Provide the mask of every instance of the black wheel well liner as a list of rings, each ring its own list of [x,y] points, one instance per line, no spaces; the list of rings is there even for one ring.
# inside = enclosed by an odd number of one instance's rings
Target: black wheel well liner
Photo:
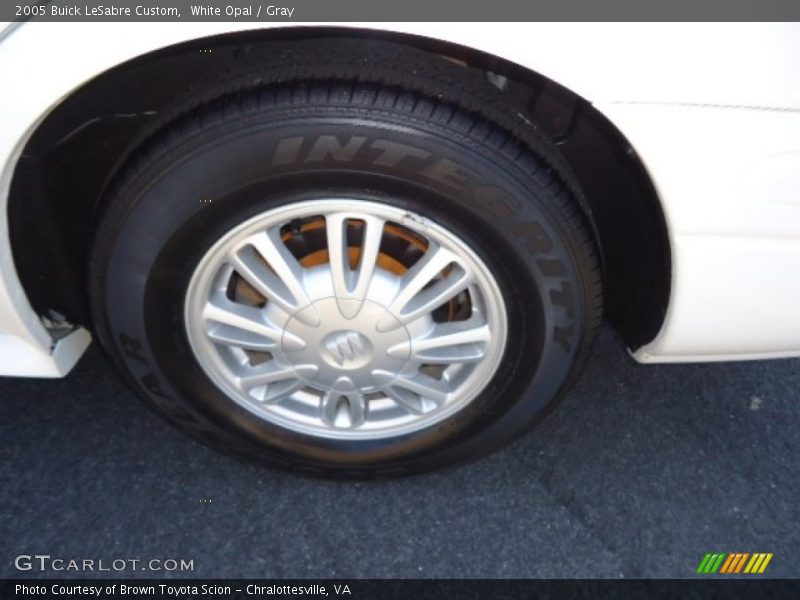
[[[388,41],[449,58],[455,74],[460,69],[479,70],[489,83],[502,91],[510,110],[531,122],[556,145],[584,194],[603,256],[606,316],[632,349],[650,341],[661,327],[669,299],[671,283],[671,257],[666,225],[659,199],[644,166],[624,136],[585,99],[541,75],[497,57],[457,45],[412,35],[337,27],[299,28],[290,27],[228,34],[195,40],[148,53],[102,73],[70,94],[39,125],[24,148],[12,180],[8,210],[12,252],[22,285],[35,311],[42,315],[53,309],[72,322],[91,326],[86,295],[86,270],[93,215],[108,181],[133,150],[170,115],[170,101],[197,90],[205,79],[210,57],[219,56],[225,70],[247,63],[251,48],[263,44],[289,43],[321,38]],[[137,76],[148,78],[150,85],[136,87]]]

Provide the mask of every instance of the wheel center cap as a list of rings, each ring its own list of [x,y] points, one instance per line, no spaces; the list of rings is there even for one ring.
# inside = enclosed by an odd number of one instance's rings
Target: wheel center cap
[[[297,368],[297,374],[312,387],[323,390],[337,389],[346,384],[348,388],[368,393],[376,390],[386,383],[387,378],[399,373],[407,363],[411,348],[409,335],[405,326],[390,315],[382,304],[365,300],[355,319],[343,314],[335,296],[317,300],[300,311],[287,322],[284,328],[281,350],[285,358]],[[315,318],[309,318],[305,311],[314,311]],[[314,365],[316,369],[302,369],[306,365]],[[304,376],[305,371],[314,375]],[[304,344],[297,344],[299,338]],[[381,330],[376,326],[381,322]]]
[[[333,367],[345,370],[357,369],[364,366],[372,359],[374,352],[373,345],[365,335],[353,330],[334,331],[322,340],[321,356],[323,360]]]

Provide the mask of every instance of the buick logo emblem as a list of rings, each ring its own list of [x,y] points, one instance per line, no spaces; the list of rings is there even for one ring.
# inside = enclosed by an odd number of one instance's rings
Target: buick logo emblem
[[[356,368],[368,362],[372,354],[372,347],[368,339],[360,333],[353,331],[341,331],[330,334],[323,342],[326,358],[332,364],[341,368]]]

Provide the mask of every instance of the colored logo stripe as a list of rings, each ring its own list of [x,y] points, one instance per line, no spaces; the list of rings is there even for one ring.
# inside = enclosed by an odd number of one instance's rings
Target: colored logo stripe
[[[703,560],[700,564],[697,570],[697,573],[716,573],[719,567],[726,555],[724,554],[706,554]]]
[[[773,553],[760,553],[753,555],[753,558],[746,568],[744,573],[763,573],[773,556]]]
[[[722,569],[719,571],[723,574],[738,573],[744,565],[744,561],[748,558],[749,554],[745,553],[736,553],[734,554],[729,554],[728,558],[723,565]]]
[[[735,574],[739,573],[754,574],[759,574],[764,572],[767,566],[773,557],[773,553],[707,553],[697,568],[697,574],[713,574],[719,572],[719,574]]]

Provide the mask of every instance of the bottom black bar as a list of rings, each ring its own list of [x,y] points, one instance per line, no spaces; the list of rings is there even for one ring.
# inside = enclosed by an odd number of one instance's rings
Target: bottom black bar
[[[87,598],[139,600],[148,599],[204,598],[222,600],[289,598],[296,599],[312,599],[335,598],[344,600],[381,599],[393,600],[494,599],[594,599],[599,600],[623,598],[662,599],[713,599],[746,598],[793,599],[800,598],[800,580],[752,579],[723,580],[711,579],[681,580],[224,580],[135,580],[89,579],[57,580],[53,579],[21,580],[0,580],[0,598],[11,599],[57,598],[61,600]]]

